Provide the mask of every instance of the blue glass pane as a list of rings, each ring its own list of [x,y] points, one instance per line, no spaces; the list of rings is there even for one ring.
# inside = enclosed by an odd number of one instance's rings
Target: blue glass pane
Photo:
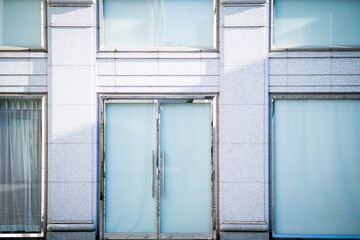
[[[0,0],[0,45],[5,46],[39,47],[41,47],[41,28],[42,30],[41,22],[42,14],[41,9],[42,5],[41,0]]]
[[[275,160],[275,234],[312,234],[335,235],[360,235],[360,118],[360,100],[275,100],[274,124],[275,144],[274,148]]]
[[[277,47],[319,47],[342,46],[360,46],[360,30],[359,26],[360,22],[360,0],[275,0],[275,7],[274,32],[274,45]]]
[[[156,149],[156,125],[154,108],[154,104],[117,104],[113,103],[106,104],[105,163],[105,233],[118,233],[131,232],[136,233],[145,232],[143,233],[155,232],[156,227],[155,214],[155,198],[152,197],[151,176],[152,172],[151,159],[151,151]]]
[[[169,47],[173,46],[182,47],[196,47],[211,48],[213,44],[213,0],[104,0],[103,4],[104,28],[104,47]]]
[[[211,159],[211,104],[188,104],[162,104],[160,108],[161,118],[161,149],[165,151],[165,197],[161,196],[161,215],[160,230],[163,233],[206,233],[211,232],[211,174],[212,170]],[[161,187],[163,183],[161,180]]]

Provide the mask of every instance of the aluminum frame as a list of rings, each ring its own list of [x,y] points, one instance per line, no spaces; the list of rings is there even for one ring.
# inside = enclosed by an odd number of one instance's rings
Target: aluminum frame
[[[327,46],[323,47],[319,46],[299,47],[285,47],[287,48],[282,47],[278,47],[274,44],[274,40],[275,12],[275,4],[276,0],[271,0],[269,1],[270,5],[270,28],[269,35],[270,33],[269,40],[270,40],[269,49],[270,52],[283,51],[359,51],[360,49],[360,42],[359,45],[351,46]]]
[[[219,184],[218,183],[218,129],[217,124],[218,118],[217,105],[218,103],[216,94],[200,95],[140,95],[132,96],[128,95],[106,94],[99,94],[99,117],[100,127],[99,131],[100,135],[99,153],[100,157],[100,170],[99,174],[100,178],[99,205],[99,226],[98,230],[99,235],[99,239],[164,239],[168,238],[175,239],[218,239],[219,233],[219,225],[218,221],[219,217],[218,207],[219,203],[218,198],[219,193],[218,188]],[[212,221],[212,228],[211,233],[207,234],[195,233],[184,234],[174,233],[160,233],[160,222],[157,223],[157,233],[122,233],[118,234],[110,233],[105,234],[104,230],[105,228],[105,177],[105,156],[106,152],[105,145],[105,132],[106,120],[105,107],[106,103],[118,102],[125,103],[155,103],[158,107],[160,102],[174,103],[187,102],[190,100],[196,103],[197,102],[209,101],[211,104],[212,148],[211,158],[212,164],[212,174],[211,178],[212,182],[212,205],[211,209]],[[156,181],[156,191],[160,191],[160,181]],[[157,192],[156,197],[160,198],[159,192]],[[161,220],[158,217],[156,221]],[[160,178],[160,174],[156,177]]]
[[[3,238],[41,238],[45,237],[46,232],[47,220],[46,202],[47,190],[46,184],[47,172],[47,119],[47,94],[0,94],[0,98],[11,98],[15,99],[22,98],[28,98],[32,99],[36,98],[42,100],[42,144],[41,142],[42,148],[42,158],[41,175],[42,179],[41,184],[41,229],[40,233],[0,233],[0,239]]]
[[[218,52],[219,48],[219,0],[212,0],[213,4],[213,38],[212,42],[213,47],[211,48],[184,47],[180,46],[176,47],[150,47],[146,48],[142,47],[136,48],[108,48],[104,46],[104,27],[103,4],[103,0],[99,0],[97,10],[98,8],[98,51],[101,52],[122,52],[120,51],[126,52],[130,51],[131,52],[157,52],[155,51],[184,52],[188,51],[191,52],[195,51],[210,52]]]
[[[274,105],[276,100],[286,99],[287,100],[292,100],[315,99],[321,100],[330,99],[338,100],[345,99],[353,99],[360,100],[360,94],[340,94],[336,93],[332,94],[294,94],[270,94],[269,103],[270,107],[269,116],[270,121],[271,121],[269,129],[270,143],[269,154],[270,158],[269,165],[270,163],[269,174],[269,183],[270,185],[269,198],[271,202],[270,211],[270,225],[271,227],[270,232],[272,239],[301,239],[299,238],[307,239],[311,239],[315,238],[320,239],[360,239],[360,236],[351,236],[347,237],[344,235],[306,235],[284,234],[276,234],[275,231],[275,197],[275,161],[274,148],[275,144],[274,139],[274,125],[275,121],[274,116]]]
[[[41,46],[39,47],[29,47],[11,46],[13,45],[8,46],[4,46],[0,45],[0,52],[13,52],[11,51],[20,52],[24,51],[37,52],[46,52],[47,50],[47,0],[41,0]]]

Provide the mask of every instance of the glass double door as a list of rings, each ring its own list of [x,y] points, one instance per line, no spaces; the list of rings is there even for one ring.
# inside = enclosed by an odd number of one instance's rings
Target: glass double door
[[[213,227],[213,211],[212,207],[213,191],[212,175],[213,171],[212,160],[212,111],[211,100],[163,100],[116,101],[105,102],[105,144],[104,191],[105,195],[104,206],[104,238],[126,239],[207,239],[212,237]]]

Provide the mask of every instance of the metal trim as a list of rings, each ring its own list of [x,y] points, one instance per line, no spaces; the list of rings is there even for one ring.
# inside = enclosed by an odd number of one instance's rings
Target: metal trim
[[[99,151],[100,159],[100,188],[99,197],[100,201],[99,222],[99,235],[100,239],[125,239],[129,238],[144,239],[152,239],[154,235],[158,239],[170,236],[175,239],[217,239],[219,235],[219,225],[218,221],[219,217],[219,194],[218,187],[219,189],[218,166],[218,153],[217,149],[218,141],[217,137],[218,133],[217,123],[218,119],[217,94],[195,95],[190,94],[186,95],[132,95],[105,94],[99,94],[99,106],[100,138]],[[212,141],[212,151],[211,155],[213,172],[212,187],[213,209],[211,209],[212,215],[212,222],[213,228],[211,233],[192,233],[188,234],[174,233],[160,233],[160,228],[157,233],[120,233],[116,234],[112,233],[105,233],[104,208],[105,200],[104,202],[105,178],[105,128],[106,124],[105,107],[105,103],[156,103],[158,108],[161,103],[187,103],[190,99],[194,103],[210,103],[212,109],[211,113]],[[158,197],[160,198],[160,181],[158,181],[156,188],[158,193]],[[158,141],[157,151],[160,151],[160,138]],[[160,158],[160,154],[157,154],[156,159],[156,164],[158,164],[158,158]],[[159,222],[158,227],[160,227],[160,204],[159,207]],[[160,179],[160,173],[156,175]]]
[[[41,112],[42,120],[42,143],[41,141],[42,149],[42,157],[41,161],[42,165],[40,170],[42,179],[41,182],[41,231],[32,233],[13,233],[3,232],[5,233],[0,232],[0,238],[8,238],[12,237],[21,238],[38,238],[44,237],[46,232],[47,218],[47,211],[46,207],[47,203],[47,187],[46,183],[47,175],[47,162],[48,156],[47,152],[48,148],[47,143],[48,143],[47,136],[48,138],[47,124],[48,120],[47,101],[47,94],[31,93],[27,94],[27,93],[17,93],[13,94],[0,94],[0,98],[4,98],[17,99],[21,98],[30,99],[42,99],[42,114]]]

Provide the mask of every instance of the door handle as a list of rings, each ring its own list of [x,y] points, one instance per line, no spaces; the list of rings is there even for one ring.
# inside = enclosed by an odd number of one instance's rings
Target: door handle
[[[152,199],[154,196],[154,150],[152,150],[151,163],[151,183],[152,195]]]
[[[162,188],[162,194],[164,199],[165,195],[165,150],[163,150],[163,171],[162,178],[163,182],[162,180],[163,183]]]

